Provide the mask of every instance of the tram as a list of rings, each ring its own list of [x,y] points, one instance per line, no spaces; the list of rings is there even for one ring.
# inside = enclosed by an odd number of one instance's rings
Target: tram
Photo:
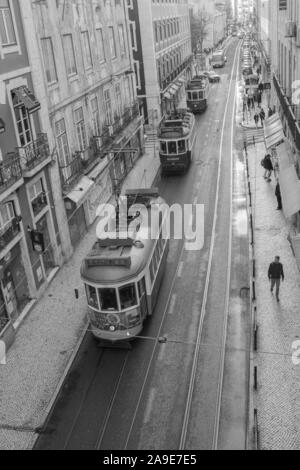
[[[204,112],[207,108],[210,89],[210,85],[208,77],[200,74],[195,76],[188,82],[186,87],[187,99],[187,107],[194,113],[200,113]]]
[[[156,188],[148,190],[142,189],[126,192],[127,230],[127,238],[120,234],[120,230],[116,230],[115,236],[105,239],[98,239],[90,252],[83,261],[81,268],[81,278],[85,286],[88,306],[88,312],[92,333],[96,339],[114,343],[133,339],[141,333],[145,320],[153,314],[166,265],[169,248],[169,215],[167,206]],[[132,216],[132,211],[136,212],[136,216]]]
[[[196,128],[195,117],[189,110],[183,109],[179,109],[163,118],[158,129],[158,136],[160,148],[160,158],[163,176],[170,173],[187,171],[191,163],[192,159],[194,142],[196,137]]]

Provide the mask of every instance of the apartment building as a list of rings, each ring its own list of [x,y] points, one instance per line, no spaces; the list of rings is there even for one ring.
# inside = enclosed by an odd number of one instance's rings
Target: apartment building
[[[146,125],[155,128],[160,120],[163,114],[177,106],[184,93],[184,85],[187,74],[191,73],[190,65],[193,58],[191,48],[191,33],[188,0],[128,0],[128,6],[129,24],[131,36],[131,41],[136,75],[137,91]]]
[[[0,338],[9,346],[14,338],[15,330],[36,299],[41,295],[61,263],[61,246],[52,190],[51,168],[53,161],[48,138],[41,121],[41,104],[35,92],[30,61],[28,56],[20,6],[23,2],[15,0],[1,0],[0,5]]]
[[[68,0],[57,2],[46,0],[33,2],[22,0],[24,16],[31,60],[34,65],[35,77],[40,96],[44,99],[48,115],[43,117],[52,139],[53,151],[55,155],[61,179],[61,197],[64,202],[61,219],[65,213],[71,245],[65,250],[72,251],[95,220],[98,207],[102,203],[106,203],[114,193],[118,193],[122,182],[143,151],[143,122],[140,116],[136,90],[135,77],[130,44],[127,9],[127,0]]]
[[[205,30],[205,36],[203,46],[205,48],[212,48],[217,47],[220,42],[226,37],[227,29],[227,22],[226,3],[225,1],[209,0],[191,0],[191,4],[193,7],[194,13],[197,17],[197,15],[203,15],[207,22]]]

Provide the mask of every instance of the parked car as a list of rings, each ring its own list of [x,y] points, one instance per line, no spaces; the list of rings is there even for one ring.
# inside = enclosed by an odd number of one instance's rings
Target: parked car
[[[203,75],[207,76],[207,79],[208,77],[210,83],[217,83],[221,81],[221,77],[213,71],[205,71],[204,73],[203,71]]]

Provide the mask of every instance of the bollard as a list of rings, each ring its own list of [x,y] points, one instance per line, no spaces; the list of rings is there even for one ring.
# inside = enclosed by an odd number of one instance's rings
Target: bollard
[[[253,220],[253,216],[251,213],[250,217],[250,221],[251,235],[251,244],[253,247],[254,243],[254,235]]]
[[[253,134],[253,144],[255,147],[256,143],[255,136]]]
[[[257,352],[258,350],[258,326],[255,322],[254,329],[254,352]]]
[[[256,261],[257,260],[253,259],[253,277],[255,280],[256,276]]]
[[[257,391],[258,387],[258,370],[256,365],[254,368],[254,390]]]
[[[252,284],[253,292],[253,299],[252,299],[254,303],[256,300],[256,285],[254,280]]]
[[[259,433],[259,429],[258,414],[258,410],[256,409],[254,409],[254,436],[255,450],[260,450]]]

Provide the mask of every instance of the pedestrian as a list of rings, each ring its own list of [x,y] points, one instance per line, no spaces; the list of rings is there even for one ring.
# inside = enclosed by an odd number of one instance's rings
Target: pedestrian
[[[273,111],[269,105],[268,110],[268,116],[269,118],[273,115]]]
[[[284,272],[282,263],[280,261],[280,257],[276,256],[274,262],[270,264],[269,270],[268,273],[268,277],[271,283],[271,293],[273,294],[274,287],[276,286],[276,297],[278,303],[280,301],[279,297],[281,280],[284,281]]]
[[[265,112],[262,107],[261,110],[259,114],[260,116],[261,122],[262,127],[265,119]]]
[[[265,172],[264,177],[267,181],[267,182],[271,182],[271,176],[274,168],[273,167],[271,156],[270,154],[266,154],[262,162],[263,167],[265,168]]]
[[[258,105],[261,105],[262,101],[262,94],[259,90],[258,92],[257,99]]]
[[[275,195],[277,199],[278,205],[277,210],[282,210],[282,199],[280,185],[279,181],[277,181],[277,183],[275,191]]]
[[[248,110],[250,110],[251,102],[251,100],[249,96],[248,95],[247,102]]]
[[[264,90],[264,88],[263,83],[261,83],[263,82],[259,83],[258,89],[262,94]]]
[[[254,120],[256,128],[258,128],[259,116],[257,113],[255,113],[254,118]]]

